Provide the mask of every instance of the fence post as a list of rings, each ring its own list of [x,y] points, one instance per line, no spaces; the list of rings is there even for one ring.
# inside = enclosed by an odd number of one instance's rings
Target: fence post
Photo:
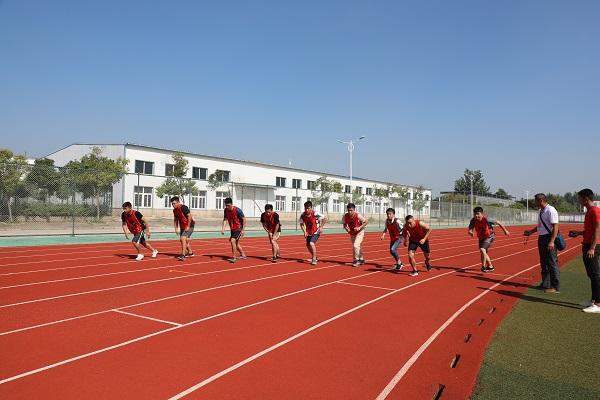
[[[74,237],[75,235],[75,194],[73,191],[72,196],[72,205],[71,209],[72,229],[71,236]]]
[[[300,202],[298,202],[295,207],[295,214],[296,212],[295,219],[295,229],[297,232],[298,228],[298,211],[300,204]],[[296,186],[296,201],[298,198],[298,189]]]

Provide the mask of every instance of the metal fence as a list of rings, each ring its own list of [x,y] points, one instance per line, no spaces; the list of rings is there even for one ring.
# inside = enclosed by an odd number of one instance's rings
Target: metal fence
[[[159,193],[159,189],[170,177],[129,173],[113,184],[102,184],[105,171],[73,171],[48,165],[39,165],[0,163],[0,236],[68,234],[121,233],[121,203],[129,201],[144,214],[151,224],[153,232],[173,232],[173,216],[169,201],[169,197],[178,193]],[[281,216],[283,229],[298,229],[298,218],[304,201],[315,198],[315,191],[308,189],[282,188],[273,186],[247,183],[224,182],[217,187],[210,186],[206,179],[183,178],[178,182],[181,187],[193,188],[181,196],[183,203],[189,206],[199,223],[199,229],[210,231],[219,230],[222,224],[223,202],[226,197],[232,197],[235,204],[242,208],[246,215],[249,229],[261,229],[259,218],[266,203],[273,204]],[[358,206],[358,211],[370,219],[370,229],[381,229],[385,218],[385,209],[389,206],[395,207],[397,217],[412,214],[436,227],[466,226],[473,214],[469,203],[432,201],[420,210],[412,209],[409,201],[401,201],[397,199],[373,199],[365,196]],[[534,224],[537,218],[537,211],[484,205],[485,213],[508,224]],[[316,208],[329,215],[330,227],[340,228],[341,217],[345,209],[342,198],[336,193],[329,202],[329,207],[316,204]],[[560,215],[563,222],[583,222],[583,214]]]

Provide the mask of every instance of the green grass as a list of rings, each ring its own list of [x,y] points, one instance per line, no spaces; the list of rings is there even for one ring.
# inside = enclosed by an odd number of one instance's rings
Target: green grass
[[[561,294],[551,295],[530,288],[515,306],[512,312],[501,324],[487,350],[472,398],[476,400],[495,399],[600,399],[600,315],[582,313],[579,303],[590,298],[591,292],[590,284],[582,261],[580,256],[561,270]]]

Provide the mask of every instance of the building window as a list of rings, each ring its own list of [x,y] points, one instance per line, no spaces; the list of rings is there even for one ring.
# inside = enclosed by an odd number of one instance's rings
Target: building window
[[[365,203],[365,213],[367,214],[371,214],[372,212],[372,202],[368,201],[366,202]]]
[[[366,195],[370,195],[368,196],[372,195],[372,188],[366,188]]]
[[[382,211],[386,212],[385,211],[389,208],[389,203],[385,202],[383,203],[383,207]]]
[[[292,203],[291,208],[292,206],[292,211],[300,211],[301,209],[301,197],[292,196]]]
[[[348,194],[352,193],[351,192],[351,186],[349,185],[345,185],[345,187],[344,192]]]
[[[333,202],[333,212],[336,213],[340,213],[341,208],[341,204],[340,200],[336,199],[334,199]]]
[[[166,208],[171,208],[170,199],[173,195],[165,194],[163,198],[164,198],[164,207]],[[180,196],[180,200],[183,204],[184,202],[184,198],[181,198]]]
[[[356,210],[357,212],[362,214],[363,212],[363,205],[361,204],[357,204],[356,206]]]
[[[202,180],[206,180],[207,178],[207,169],[205,168],[193,167],[192,170],[192,178],[195,179]]]
[[[358,186],[357,185],[355,189],[358,194],[362,194],[362,187]]]
[[[224,209],[224,199],[228,197],[229,193],[228,192],[218,191],[216,193],[216,208],[217,210],[221,210]]]
[[[309,200],[313,205],[313,209],[316,206],[315,201],[315,199],[310,197],[307,197],[307,201],[306,199],[307,203]]]
[[[142,174],[152,175],[153,173],[153,169],[154,163],[152,162],[144,161],[140,160],[136,160],[135,163],[135,173]]]
[[[215,173],[216,180],[219,182],[229,182],[230,180],[230,171],[218,170],[216,170]]]
[[[381,203],[378,201],[374,202],[375,215],[376,214],[380,214],[381,210]]]
[[[285,211],[286,207],[286,196],[284,196],[276,195],[275,207],[275,211]]]
[[[301,179],[293,179],[292,182],[292,188],[297,189],[301,189],[302,181]]]
[[[425,195],[425,200],[428,201],[430,200],[430,196],[429,195]]]
[[[195,195],[191,194],[191,199],[190,204],[191,208],[196,209],[206,209],[206,191],[200,191]]]
[[[151,187],[138,186],[134,186],[134,208],[151,208],[152,206],[153,188]]]
[[[328,204],[327,202],[319,204],[319,208],[321,213],[327,213],[328,211]]]
[[[282,177],[276,177],[276,186],[279,187],[286,187],[286,178]]]
[[[310,190],[315,190],[316,188],[316,182],[314,181],[309,181],[311,180],[307,181],[307,189]]]
[[[174,171],[175,165],[173,164],[165,164],[165,176],[170,177],[174,176]]]

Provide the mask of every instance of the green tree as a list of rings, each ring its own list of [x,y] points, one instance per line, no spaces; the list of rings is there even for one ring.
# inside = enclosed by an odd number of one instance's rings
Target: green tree
[[[324,174],[315,181],[315,188],[311,192],[314,199],[315,203],[322,204],[329,204],[329,200],[331,196],[334,191],[335,182],[327,178]],[[328,212],[328,207],[326,207],[326,212]]]
[[[337,181],[335,181],[332,186],[332,192],[335,193],[342,193],[343,187],[341,183]]]
[[[510,197],[509,193],[505,190],[502,188],[500,188],[496,191],[495,196],[506,198]]]
[[[70,161],[66,166],[69,176],[69,178],[78,192],[82,193],[85,198],[93,198],[96,208],[96,219],[101,219],[100,208],[100,200],[101,196],[108,193],[112,193],[112,186],[121,180],[126,173],[127,160],[120,157],[115,160],[109,158],[102,155],[102,149],[98,147],[93,147],[90,153],[86,154],[79,160]]]
[[[218,189],[225,185],[227,182],[227,171],[225,171],[217,169],[214,173],[210,174],[207,180],[207,186],[213,191]]]
[[[468,194],[471,192],[471,179],[473,182],[473,194],[489,194],[490,187],[486,183],[483,176],[481,170],[475,170],[465,169],[464,175],[462,177],[455,181],[454,189],[456,192]]]
[[[31,196],[41,201],[46,201],[48,197],[56,194],[60,188],[61,182],[60,183],[61,178],[60,174],[54,165],[54,160],[46,158],[40,158],[35,160],[35,163],[27,175],[25,182],[26,182]]]
[[[171,156],[174,163],[173,176],[168,178],[161,185],[157,187],[157,196],[162,198],[166,195],[175,195],[179,196],[184,200],[186,195],[199,193],[195,183],[193,180],[186,178],[187,173],[189,169],[187,160],[182,153],[178,152]]]
[[[405,187],[398,185],[393,185],[392,188],[392,193],[396,195],[404,205],[405,212],[408,212],[408,201],[410,198],[410,193],[407,187]]]
[[[362,192],[361,192],[356,186],[352,192],[352,201],[355,205],[359,205],[363,204],[364,200],[364,196]]]
[[[413,192],[413,199],[412,206],[413,210],[417,212],[420,215],[427,202],[424,195],[425,188],[423,186],[419,185]]]
[[[27,162],[25,156],[21,155],[15,155],[11,150],[5,149],[0,149],[0,201],[2,205],[6,204],[10,223],[14,222],[12,206],[14,197],[23,189],[23,180],[28,168]]]

